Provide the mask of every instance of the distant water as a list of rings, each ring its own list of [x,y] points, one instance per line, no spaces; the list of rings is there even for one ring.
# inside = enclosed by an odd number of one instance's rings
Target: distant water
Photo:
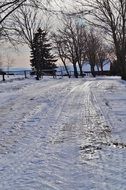
[[[27,73],[30,73],[31,69],[32,68],[27,68],[21,67],[23,68],[19,67],[10,67],[9,69],[6,67],[2,67],[1,69],[6,72],[9,72],[10,74],[23,75],[24,75],[24,71],[27,71]]]
[[[8,67],[2,67],[3,72],[4,71],[9,71],[7,70],[12,71],[26,71],[24,70],[28,71],[31,71],[31,68],[19,67],[10,67],[8,70]]]

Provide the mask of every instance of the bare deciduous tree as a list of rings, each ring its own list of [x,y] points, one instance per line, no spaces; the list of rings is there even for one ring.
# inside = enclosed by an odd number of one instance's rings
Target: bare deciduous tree
[[[1,25],[3,21],[4,22],[5,19],[9,16],[17,9],[25,2],[27,1],[25,0],[8,0],[10,1],[6,0],[2,0],[0,3],[0,23]]]
[[[104,66],[108,64],[111,64],[110,55],[114,52],[112,47],[110,46],[108,46],[101,41],[99,46],[98,55],[97,53],[98,58],[98,62],[97,67],[98,69],[99,67],[98,72],[100,69],[101,73],[102,75],[104,71]]]
[[[9,41],[13,42],[14,39],[10,36],[12,36],[13,28],[11,26],[12,16],[13,14],[18,15],[18,13],[20,12],[19,8],[20,10],[23,7],[29,8],[38,8],[45,11],[49,11],[45,8],[50,4],[48,0],[42,0],[44,1],[38,0],[1,0],[0,3],[0,39],[9,39]],[[9,23],[9,28],[8,26]]]
[[[84,58],[85,46],[85,26],[81,23],[80,23],[78,19],[74,19],[70,17],[67,17],[66,21],[65,19],[65,25],[69,38],[71,38],[71,42],[73,43],[73,46],[76,58],[76,63],[77,61],[80,71],[80,75],[83,76],[82,66],[82,62]]]
[[[91,67],[91,72],[94,77],[95,77],[95,65],[97,65],[98,61],[98,55],[97,57],[100,43],[99,39],[97,35],[93,30],[92,28],[89,32],[87,32],[85,37],[86,41],[86,55],[89,61],[89,63]]]
[[[60,33],[63,45],[66,51],[66,57],[73,65],[74,71],[74,75],[77,79],[78,78],[77,63],[77,59],[75,49],[73,42],[72,38],[71,40],[71,35],[69,33],[65,28],[62,32],[61,30],[59,31]]]
[[[57,51],[58,56],[61,60],[63,64],[67,74],[70,79],[70,74],[67,67],[66,61],[67,57],[66,54],[66,50],[63,40],[60,35],[52,34],[52,38],[55,45],[55,48]]]
[[[17,12],[14,14],[12,16],[11,26],[13,30],[13,34],[15,37],[16,41],[19,41],[20,43],[24,43],[26,44],[31,48],[34,35],[34,34],[40,26],[41,28],[42,22],[41,24],[42,19],[38,14],[38,9],[36,8],[23,6],[19,8],[18,12]]]
[[[126,0],[91,0],[93,1],[87,0],[84,4],[81,0],[82,5],[85,7],[87,6],[90,11],[91,19],[88,16],[88,20],[94,24],[96,26],[100,28],[108,35],[112,38],[115,47],[115,51],[117,59],[118,64],[120,68],[120,73],[123,79],[126,79]]]
[[[77,20],[69,16],[67,16],[62,20],[63,24],[63,29],[60,29],[58,32],[59,37],[60,41],[60,47],[61,45],[63,50],[64,48],[64,53],[62,53],[66,55],[62,55],[66,58],[73,64],[74,72],[75,77],[78,77],[77,67],[77,63],[78,64],[80,71],[80,75],[83,76],[82,65],[83,59],[84,61],[85,53],[85,30],[86,32],[84,25],[81,23],[79,23],[79,20]]]

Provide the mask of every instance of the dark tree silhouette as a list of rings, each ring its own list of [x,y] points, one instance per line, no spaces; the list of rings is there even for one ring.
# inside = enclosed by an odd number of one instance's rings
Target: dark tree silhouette
[[[32,49],[31,54],[31,64],[32,68],[35,72],[37,76],[36,79],[39,80],[42,75],[42,72],[45,70],[51,70],[53,71],[56,67],[56,66],[55,62],[57,61],[53,55],[51,53],[52,48],[50,42],[49,44],[49,40],[47,38],[47,32],[46,32],[40,28],[39,28],[37,32],[38,33],[35,33],[33,41],[33,44],[31,48]]]
[[[86,8],[86,5],[89,11],[91,16],[87,18],[88,21],[95,26],[100,28],[107,36],[109,41],[112,39],[112,41],[114,45],[115,53],[119,70],[122,79],[126,80],[126,0],[87,0],[83,2],[80,0],[81,4]]]

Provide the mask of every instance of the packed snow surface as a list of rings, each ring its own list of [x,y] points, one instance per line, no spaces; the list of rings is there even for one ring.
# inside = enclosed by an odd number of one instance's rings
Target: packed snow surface
[[[39,81],[35,81],[35,79],[29,79],[10,82],[0,82],[0,190],[126,190],[126,83],[117,77],[101,77],[94,79],[90,78],[76,79],[66,79],[68,78],[59,79],[45,78]]]

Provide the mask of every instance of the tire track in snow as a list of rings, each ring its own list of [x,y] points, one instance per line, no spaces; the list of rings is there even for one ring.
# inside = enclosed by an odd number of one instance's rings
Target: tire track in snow
[[[15,175],[15,170],[17,167],[18,172],[25,172],[24,175],[27,171],[27,166],[25,165],[33,164],[34,166],[34,161],[32,161],[32,159],[34,160],[36,156],[34,155],[41,154],[37,152],[41,145],[42,147],[43,142],[40,141],[40,136],[42,136],[42,132],[41,130],[45,128],[40,129],[42,128],[39,128],[40,127],[37,122],[36,124],[38,127],[33,128],[34,122],[32,123],[31,121],[30,125],[27,125],[29,121],[30,120],[35,119],[35,117],[41,118],[41,105],[38,107],[36,107],[33,103],[32,106],[34,105],[34,109],[29,112],[31,113],[27,113],[22,120],[16,123],[16,127],[21,127],[21,129],[26,135],[24,136],[28,135],[28,138],[25,137],[25,138],[21,136],[21,130],[19,134],[18,132],[17,135],[18,141],[15,140],[16,146],[18,147],[12,147],[15,151],[9,150],[8,154],[6,156],[6,160],[11,161],[11,169],[9,165],[6,165],[2,167],[4,168],[0,170],[5,172],[5,174],[6,178],[7,183],[11,181],[9,179],[10,176],[10,179],[14,179],[13,178],[12,174]],[[58,96],[56,97],[60,99],[60,95],[63,89],[63,96],[64,94],[64,87],[66,86],[66,82],[62,85],[62,87],[60,83],[60,91]],[[19,107],[20,109],[20,102],[22,103],[24,99],[26,98],[22,99],[19,98],[20,101],[18,105],[16,103],[16,109],[17,111]],[[5,170],[12,170],[12,173],[13,174],[8,173],[8,177],[7,178]],[[14,158],[14,164],[13,162],[10,158],[12,155]],[[31,132],[27,127],[26,129],[27,126],[31,126]],[[23,179],[22,180],[24,184],[27,182],[25,181],[27,180]],[[17,184],[20,186],[20,181],[19,179]],[[49,181],[47,186],[46,187],[50,188],[49,185]],[[57,102],[56,106],[57,106],[58,109],[58,104],[60,102]],[[37,136],[34,137],[35,133],[36,131]],[[10,183],[10,187],[12,186],[13,180],[12,183]],[[53,189],[53,185],[51,185],[51,189]],[[37,134],[37,132],[40,132],[40,135]],[[46,95],[49,93],[50,95],[50,92],[47,92]],[[56,91],[55,87],[57,86],[53,86]],[[19,137],[20,134],[21,138],[21,140]],[[44,185],[45,182],[41,184]],[[28,133],[27,134],[27,129],[28,129]],[[17,179],[18,175],[17,176],[15,180]],[[53,90],[53,88],[50,89]],[[46,131],[45,135],[47,133]],[[22,138],[23,141],[21,141]],[[16,158],[17,156],[18,160]],[[21,109],[20,112],[21,114]],[[20,148],[19,146],[20,144]],[[22,176],[23,177],[23,173]]]
[[[101,125],[102,129],[104,133],[103,144],[103,151],[100,151],[99,153],[99,157],[102,158],[98,161],[96,169],[95,170],[98,177],[99,175],[99,179],[103,184],[104,182],[103,190],[110,189],[125,189],[124,185],[125,183],[125,176],[123,172],[121,171],[124,171],[124,162],[125,164],[124,152],[125,150],[120,147],[120,149],[115,147],[113,144],[112,127],[112,122],[108,114],[106,109],[98,106],[98,105],[102,105],[101,101],[102,103],[104,96],[102,91],[101,95],[99,92],[98,95],[100,94],[100,97],[97,96],[97,91],[94,91],[93,89],[93,94],[91,90],[91,98],[97,112],[102,114],[102,117],[105,121],[104,125]],[[98,81],[95,85],[99,86],[100,84],[102,87],[102,83],[105,81]]]
[[[77,123],[75,121],[74,125],[71,121],[69,116],[66,122],[65,127],[61,127],[61,128],[56,135],[56,137],[54,137],[53,144],[63,144],[58,147],[63,147],[66,142],[74,149],[70,152],[65,152],[64,148],[61,149],[64,153],[59,153],[63,157],[67,158],[67,160],[61,159],[59,163],[59,170],[63,172],[60,173],[60,178],[62,175],[63,184],[65,184],[68,189],[76,188],[77,189],[82,185],[83,188],[85,184],[82,179],[85,177],[84,173],[85,171],[78,173],[78,169],[80,169],[80,165],[78,163],[78,157],[80,157],[80,162],[84,165],[86,164],[91,167],[91,171],[88,171],[91,176],[92,174],[91,182],[89,179],[89,183],[94,182],[94,189],[98,189],[102,186],[103,190],[111,189],[115,188],[114,181],[117,181],[118,187],[124,188],[124,186],[119,185],[124,183],[124,179],[119,178],[119,180],[117,180],[113,173],[116,172],[116,173],[120,172],[119,167],[114,170],[114,165],[116,166],[116,159],[115,164],[108,165],[109,154],[106,157],[106,145],[110,144],[111,140],[111,130],[107,127],[108,123],[103,115],[103,113],[98,103],[94,94],[93,95],[91,89],[93,86],[93,82],[86,82],[85,84],[78,86],[77,92],[80,88],[80,94],[76,96],[73,89],[73,99],[71,96],[71,103],[72,107],[75,105],[75,107],[83,105],[83,109],[79,111],[76,115],[76,121],[82,121]],[[70,100],[68,97],[64,110],[68,110],[67,114],[73,112],[73,107],[70,111],[70,106],[69,102]],[[67,174],[68,182],[64,176],[64,169],[68,167],[70,171],[65,172],[70,174]],[[81,179],[75,183],[78,174]],[[81,156],[78,153],[78,149],[79,145],[81,148],[80,152]],[[57,159],[54,154],[52,160]],[[82,102],[82,96],[84,96],[84,102]],[[85,88],[82,93],[81,89]],[[66,145],[65,149],[69,148]],[[107,182],[110,178],[110,183]],[[60,122],[62,117],[63,112],[60,119]],[[81,131],[78,134],[77,131]],[[60,166],[64,165],[64,167],[60,167]],[[85,127],[83,130],[82,126]],[[119,164],[117,160],[117,164]],[[70,181],[70,185],[68,181]],[[72,118],[73,120],[73,113]],[[71,170],[73,173],[72,175]],[[76,101],[76,106],[75,103]],[[121,174],[117,175],[118,176]]]
[[[46,98],[45,99],[45,94],[49,95],[51,90],[53,91],[58,89],[59,87],[59,82],[60,84],[60,90],[62,91],[66,85],[66,82],[58,81],[50,81],[50,86],[46,86],[43,82],[42,86],[42,89],[39,89],[39,94],[37,97],[36,94],[38,90],[38,84],[30,84],[30,86],[26,86],[22,88],[21,89],[21,84],[20,86],[21,90],[17,90],[17,94],[13,93],[16,95],[12,98],[7,99],[7,106],[5,103],[5,105],[1,107],[2,111],[0,121],[1,119],[1,132],[2,136],[0,141],[2,154],[7,153],[12,146],[17,142],[17,138],[19,141],[19,136],[21,139],[25,132],[23,129],[23,127],[28,121],[30,126],[32,123],[34,124],[38,124],[36,123],[40,121],[40,118],[37,119],[37,114],[42,111],[46,113],[46,109],[48,102],[45,102]],[[33,91],[33,86],[34,88],[34,94]],[[31,120],[31,124],[30,123]]]
[[[49,155],[52,157],[48,160],[48,165],[53,165],[54,170],[55,172],[56,165],[58,165],[56,173],[58,173],[57,178],[60,178],[60,182],[62,178],[63,187],[61,183],[58,188],[61,189],[64,187],[68,189],[72,189],[76,187],[77,190],[81,184],[84,188],[85,182],[83,182],[83,178],[85,177],[85,171],[78,173],[78,171],[82,165],[81,163],[81,166],[78,159],[79,157],[79,148],[81,144],[85,139],[85,132],[91,123],[91,122],[88,121],[88,127],[86,122],[85,121],[85,107],[89,106],[90,105],[83,101],[83,100],[87,98],[86,95],[89,86],[92,82],[87,82],[84,84],[80,85],[76,88],[72,90],[72,92],[67,98],[66,102],[58,120],[60,125],[57,132],[53,134],[52,140],[50,145],[48,148],[47,152],[49,152],[53,153]],[[75,182],[78,174],[80,178],[79,181]],[[65,116],[66,117],[66,121],[65,123],[61,123],[62,119],[64,121]],[[67,152],[66,149],[71,150],[71,152]],[[90,135],[89,130],[88,128],[88,135]],[[94,175],[93,178],[95,175],[95,171],[93,170]],[[66,110],[66,114],[65,112],[64,110]],[[84,125],[85,123],[85,127],[84,129]],[[56,160],[56,164],[55,162],[54,160]],[[89,117],[91,116],[90,114]],[[90,154],[91,156],[91,151]]]
[[[106,159],[110,161],[111,156],[104,145],[101,148],[101,143],[108,142],[110,138],[109,133],[102,134],[106,122],[101,110],[99,102],[97,100],[96,94],[92,94],[92,88],[97,84],[93,81],[89,81],[80,80],[80,81],[56,83],[52,88],[39,89],[37,93],[37,83],[35,86],[35,92],[31,95],[32,90],[25,88],[26,98],[17,99],[19,103],[15,108],[15,113],[20,107],[22,101],[27,104],[27,99],[32,98],[31,103],[29,106],[30,112],[25,115],[22,120],[17,122],[25,134],[20,140],[18,136],[18,141],[15,148],[12,149],[16,151],[14,154],[11,150],[2,162],[3,166],[0,170],[2,173],[1,189],[4,190],[4,184],[7,190],[12,189],[17,190],[27,189],[32,190],[36,189],[49,190],[84,190],[88,189],[97,190],[102,188],[102,190],[118,190],[121,185],[115,184],[115,178],[112,172],[115,171],[116,173],[121,170],[119,168],[114,170],[115,164],[118,164],[118,160],[114,165],[111,160],[111,165],[106,165]],[[120,179],[116,179],[117,183],[120,183]],[[122,178],[121,183],[124,183],[124,178]],[[53,92],[58,89],[60,90],[56,93]],[[22,110],[19,110],[21,114],[22,116]],[[124,186],[120,189],[124,190]],[[47,113],[44,116],[43,113]],[[19,135],[21,135],[20,131]]]

